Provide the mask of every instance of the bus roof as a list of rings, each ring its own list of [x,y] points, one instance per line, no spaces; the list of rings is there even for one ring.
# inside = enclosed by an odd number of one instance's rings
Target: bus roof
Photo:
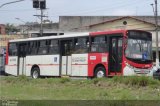
[[[12,40],[8,41],[11,42],[20,42],[31,41],[42,40],[46,39],[44,40],[51,39],[56,39],[67,38],[78,37],[89,36],[89,33],[87,32],[83,33],[80,33],[68,34],[56,36],[47,36],[32,38],[20,39]]]
[[[80,37],[92,35],[91,36],[97,35],[108,34],[124,33],[127,31],[130,31],[128,30],[124,30],[126,29],[122,30],[112,30],[104,31],[90,32],[91,33],[87,32],[78,33],[68,34],[56,36],[47,36],[32,38],[20,39],[12,40],[8,41],[11,42],[20,42],[31,41],[42,40],[46,39],[44,40],[51,39],[60,39],[67,38]],[[133,30],[136,31],[143,31],[141,30]]]
[[[128,30],[107,30],[109,31],[104,31],[92,32],[89,34],[92,36],[96,35],[109,34],[122,33],[126,32]]]

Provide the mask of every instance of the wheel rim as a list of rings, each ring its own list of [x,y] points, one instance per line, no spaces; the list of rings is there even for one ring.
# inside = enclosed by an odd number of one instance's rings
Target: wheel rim
[[[104,77],[104,72],[101,70],[97,72],[97,78],[101,78]]]
[[[33,78],[36,79],[38,78],[38,71],[34,71],[33,74]]]

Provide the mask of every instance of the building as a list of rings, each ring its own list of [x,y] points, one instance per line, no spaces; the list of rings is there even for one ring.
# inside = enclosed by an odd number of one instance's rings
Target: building
[[[27,37],[36,37],[40,35],[40,24],[36,22],[32,23],[34,22],[30,23],[26,23],[25,25],[20,25],[19,24],[18,29],[20,29],[20,33],[24,35],[25,37],[29,36]],[[49,21],[45,21],[45,23],[43,23],[43,31],[44,35],[43,33],[44,36],[57,35],[62,35],[64,34],[60,32],[59,29],[59,23],[53,23]]]
[[[0,24],[0,35],[4,35],[6,33],[5,29],[5,25],[4,24]]]
[[[109,29],[116,29],[121,28],[121,27],[123,23],[120,22],[124,21],[121,19],[135,19],[134,23],[137,19],[137,21],[141,21],[154,24],[155,23],[155,19],[154,16],[60,16],[59,19],[59,30],[66,32],[69,31],[77,32],[78,31],[87,31],[93,28],[88,28],[88,27],[93,25],[96,26],[97,24],[102,25],[103,23],[109,27],[111,26],[108,26],[108,23],[113,21],[115,21],[113,22],[117,24],[111,24],[114,25],[110,28]],[[158,16],[158,23],[160,26],[160,16]],[[121,23],[116,23],[118,21]],[[106,31],[108,29],[108,28],[107,27]],[[115,27],[117,28],[112,28]],[[100,29],[103,30],[104,30],[104,29]],[[136,25],[135,26],[136,28]]]

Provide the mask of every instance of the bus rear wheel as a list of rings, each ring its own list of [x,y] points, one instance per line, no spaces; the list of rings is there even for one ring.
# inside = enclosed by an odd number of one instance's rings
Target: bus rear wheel
[[[32,78],[36,79],[40,77],[40,71],[38,67],[34,67],[32,70],[31,77],[32,75]]]
[[[103,67],[97,67],[95,70],[95,77],[98,78],[104,78],[105,76],[105,68]]]

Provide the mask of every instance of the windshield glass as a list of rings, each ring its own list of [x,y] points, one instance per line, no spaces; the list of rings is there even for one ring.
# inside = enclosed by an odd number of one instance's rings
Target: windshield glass
[[[149,40],[135,39],[129,38],[128,40],[127,47],[125,51],[125,53],[126,57],[132,59],[137,60],[141,60],[143,61],[148,60],[152,60],[152,42]]]

